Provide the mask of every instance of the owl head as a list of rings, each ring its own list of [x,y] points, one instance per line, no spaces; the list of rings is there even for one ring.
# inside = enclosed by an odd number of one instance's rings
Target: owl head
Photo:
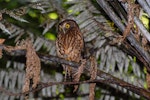
[[[71,30],[73,28],[79,28],[79,27],[75,21],[70,19],[67,19],[65,20],[58,24],[60,25],[58,25],[59,29],[58,28],[59,32],[66,33],[69,31],[67,30]]]

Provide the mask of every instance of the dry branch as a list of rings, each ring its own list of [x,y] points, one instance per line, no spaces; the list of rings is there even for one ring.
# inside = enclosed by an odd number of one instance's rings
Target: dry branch
[[[105,83],[108,84],[115,84],[122,87],[128,89],[126,90],[132,91],[132,92],[144,97],[148,99],[150,99],[150,91],[147,90],[133,85],[124,81],[113,76],[101,70],[97,69],[97,76],[101,77],[102,78],[106,81]],[[76,68],[77,67],[81,64],[75,63],[77,62],[72,62],[64,60],[64,59],[53,56],[48,55],[50,56],[45,55],[47,56],[41,55],[39,53],[39,58],[40,56],[41,60],[48,61],[54,61],[54,62],[66,64]],[[90,65],[88,64],[87,64],[85,69],[83,73],[90,73],[90,69],[89,71],[90,67],[89,69]],[[104,83],[104,81],[102,82]]]
[[[89,82],[93,82],[92,83],[94,82],[98,83],[96,82],[101,82],[107,84],[114,84],[122,87],[130,91],[132,91],[132,92],[144,97],[148,99],[150,99],[150,91],[147,90],[140,87],[135,86],[122,80],[115,77],[101,70],[97,69],[97,76],[103,79],[97,80],[93,80],[85,81],[82,83],[87,82],[85,83]],[[79,66],[80,66],[80,64],[75,62],[68,61],[64,59],[56,57],[56,56],[49,55],[45,55],[43,54],[37,53],[39,57],[42,60],[40,61],[47,62],[56,62],[61,64],[65,64],[76,68]],[[51,85],[47,85],[48,86],[56,85],[61,84],[67,85],[68,84],[78,84],[83,82],[52,82],[48,84],[53,84]],[[85,69],[83,73],[86,74],[91,72],[90,67],[90,65],[87,61]],[[5,93],[10,94],[12,93],[7,93],[9,91],[7,91],[1,87],[0,90],[0,91],[7,92]],[[23,51],[24,52],[19,51],[20,55],[24,55],[27,54]],[[36,89],[34,90],[34,88],[32,91],[29,92],[38,91],[39,89],[37,90]],[[22,95],[25,93],[19,93],[16,95]],[[17,53],[13,53],[11,54],[15,54],[19,55]],[[40,88],[41,89],[45,87],[46,87],[46,86],[45,84],[44,87]],[[19,52],[17,51],[12,51],[15,52]],[[5,46],[1,46],[1,48],[3,47]],[[27,91],[26,93],[28,93]]]
[[[116,83],[113,79],[105,79],[107,80],[103,79],[105,80],[101,79],[96,79],[98,80],[90,80],[78,82],[55,82],[41,83],[43,82],[39,83],[40,86],[38,88],[27,91],[23,93],[19,92],[21,93],[17,93],[11,92],[2,87],[0,87],[0,91],[1,91],[8,95],[13,96],[19,96],[27,94],[31,92],[35,92],[47,87],[55,85],[63,85],[61,84],[66,85],[73,85],[78,84],[93,83],[100,83],[111,84],[109,83],[113,84],[117,84]],[[148,96],[142,96],[148,99],[150,99],[150,92],[142,88],[137,87],[132,85],[128,83],[127,84],[125,83],[120,83],[120,86],[127,87],[127,88],[131,88],[132,90],[132,88],[136,90],[134,91],[141,91],[142,94],[141,95],[143,94]],[[133,90],[132,92],[134,92]]]

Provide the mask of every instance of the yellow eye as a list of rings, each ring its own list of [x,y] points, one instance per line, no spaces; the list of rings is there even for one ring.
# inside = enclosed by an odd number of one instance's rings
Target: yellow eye
[[[67,24],[66,23],[65,28],[69,29],[67,28],[70,28],[70,26],[71,25]]]

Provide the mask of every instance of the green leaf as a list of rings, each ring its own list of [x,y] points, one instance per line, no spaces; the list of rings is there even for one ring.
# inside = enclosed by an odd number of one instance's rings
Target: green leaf
[[[33,18],[37,17],[37,14],[33,11],[29,11],[29,13],[28,14]]]
[[[54,12],[53,13],[49,13],[48,16],[50,19],[54,19],[54,20],[58,18],[58,14]]]
[[[56,40],[56,36],[52,33],[48,32],[43,36],[46,38],[52,40]]]

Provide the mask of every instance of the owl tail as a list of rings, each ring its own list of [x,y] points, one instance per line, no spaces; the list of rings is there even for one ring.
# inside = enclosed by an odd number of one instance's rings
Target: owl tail
[[[83,72],[84,66],[85,68],[86,60],[84,59],[81,60],[81,64],[78,68],[74,68],[66,65],[63,65],[63,68],[65,72],[65,82],[67,79],[68,81],[68,76],[70,80],[71,79],[73,79],[73,82],[79,82],[80,78],[80,77]],[[74,89],[73,92],[76,92],[78,88],[78,85],[74,85]]]
[[[65,77],[64,81],[70,80],[74,82],[78,82],[80,79],[81,73],[78,73],[78,69],[77,68],[73,68],[69,66],[65,65],[63,65],[63,68],[65,72],[65,76],[64,79]],[[74,85],[74,89],[73,92],[76,92],[77,88],[78,90],[78,85]]]
[[[72,78],[72,68],[70,66],[64,65],[63,64],[63,69],[65,73],[65,75],[64,79],[65,77],[64,81],[67,81],[68,79],[71,80]]]

